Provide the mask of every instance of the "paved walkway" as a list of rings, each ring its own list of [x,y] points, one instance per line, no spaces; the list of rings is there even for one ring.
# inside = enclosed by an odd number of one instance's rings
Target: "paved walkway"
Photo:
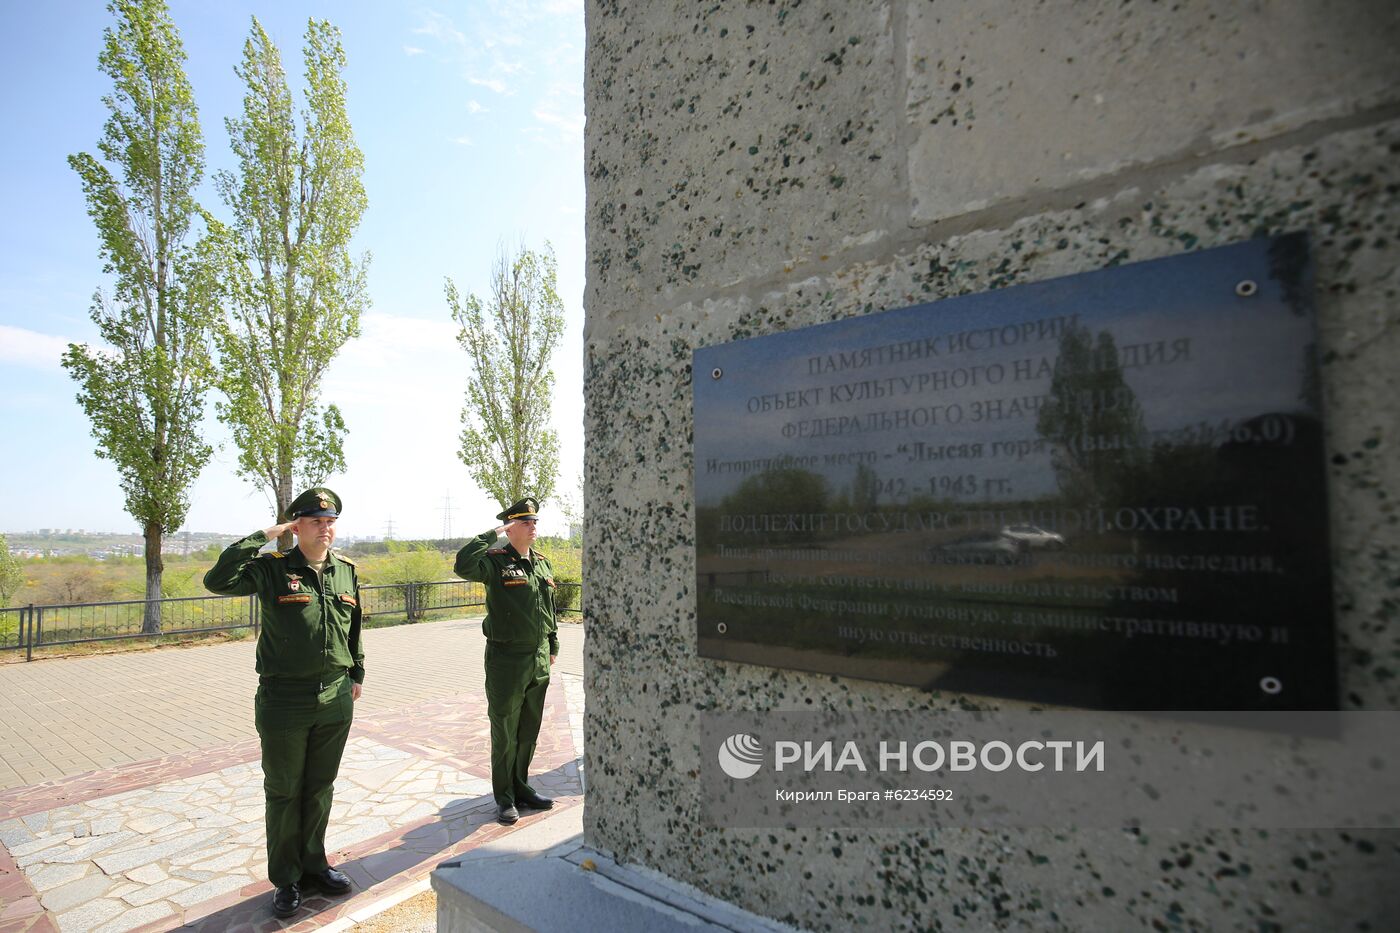
[[[420,883],[437,863],[582,803],[582,627],[566,625],[535,762],[542,793],[559,798],[555,812],[529,815],[513,828],[495,824],[489,785],[489,747],[481,671],[482,639],[478,622],[454,621],[366,631],[367,681],[337,785],[327,849],[357,885],[354,897],[336,900],[311,896],[298,915],[284,922],[271,917],[263,841],[261,775],[252,717],[252,642],[0,665],[0,696],[5,697],[0,758],[9,790],[0,791],[0,933],[24,931],[227,930],[345,928],[371,904]]]

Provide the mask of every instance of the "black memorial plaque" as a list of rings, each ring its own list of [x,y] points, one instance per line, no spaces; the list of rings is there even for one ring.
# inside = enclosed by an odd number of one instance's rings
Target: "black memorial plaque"
[[[1288,235],[854,318],[695,351],[694,386],[698,649],[701,656],[958,691],[1106,709],[1334,709],[1337,695],[1321,407],[1307,237]]]

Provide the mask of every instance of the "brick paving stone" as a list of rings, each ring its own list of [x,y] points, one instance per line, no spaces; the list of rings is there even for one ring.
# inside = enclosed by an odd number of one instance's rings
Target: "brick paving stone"
[[[20,820],[11,819],[0,822],[0,844],[5,846],[12,851],[18,847],[34,841],[35,836],[32,830]]]
[[[129,829],[142,834],[152,834],[174,823],[180,822],[179,817],[166,813],[153,813],[130,821],[125,824]]]
[[[99,853],[121,846],[127,842],[138,837],[130,831],[123,831],[109,835],[91,838],[79,845],[70,845],[63,851],[56,853],[50,849],[36,855],[40,861],[51,864],[63,864],[87,861]],[[23,859],[20,867],[25,867]],[[29,856],[32,861],[36,856]]]
[[[166,859],[175,854],[202,843],[223,836],[219,830],[207,830],[181,835],[168,841],[134,847],[96,859],[96,863],[106,874],[115,874]]]
[[[67,841],[72,838],[71,833],[66,832],[52,835],[46,833],[30,842],[12,847],[6,846],[11,856],[17,859],[25,859],[49,849],[59,847],[67,848]]]
[[[31,896],[22,898],[7,904],[0,911],[0,922],[11,922],[44,914],[39,899]]]
[[[37,786],[0,791],[0,829],[19,845],[41,841],[40,859],[20,870],[0,842],[0,918],[0,931],[98,929],[249,931],[269,924],[258,750],[248,713],[252,692],[239,693],[235,708],[211,703],[195,708],[169,693],[211,662],[198,648],[102,658],[121,662],[136,698],[112,689],[99,710],[79,691],[48,707],[63,714],[31,717],[30,729],[71,737],[34,748],[34,773],[56,764],[71,769],[97,755],[114,756],[107,765],[56,779],[48,774]],[[367,641],[370,677],[346,753],[331,830],[332,860],[353,879],[357,891],[345,900],[308,897],[309,916],[292,917],[291,928],[318,929],[426,876],[437,863],[548,816],[530,813],[514,828],[497,825],[489,798],[489,740],[482,692],[479,624],[439,623],[366,633],[385,637],[376,667],[373,641]],[[555,814],[581,803],[572,726],[581,716],[581,679],[566,672],[562,657],[535,760],[541,783],[559,799]],[[106,889],[65,911],[45,913],[27,874],[86,866],[98,878],[96,862],[116,872]],[[106,846],[85,861],[54,862],[94,843]],[[561,636],[567,656],[582,645],[578,626]],[[157,814],[136,838],[109,840]],[[57,662],[43,662],[45,679],[63,678]],[[95,833],[84,839],[54,838],[55,830]],[[179,656],[179,670],[170,670],[163,656]],[[0,691],[9,673],[0,664]],[[404,650],[384,653],[391,642]],[[0,756],[10,765],[9,745]]]
[[[170,896],[195,886],[195,882],[179,878],[168,878],[163,881],[146,887],[139,891],[122,895],[122,899],[132,906],[139,907],[158,900],[163,900]]]
[[[161,903],[148,905],[134,910],[125,911],[114,919],[96,928],[92,933],[126,933],[171,916],[176,910],[169,905]]]
[[[46,911],[61,914],[103,895],[114,883],[112,879],[100,873],[92,875],[54,888],[44,893],[40,898],[42,906]]]
[[[254,854],[245,846],[228,847],[222,854],[193,863],[190,867],[198,871],[205,871],[220,872],[247,865]]]
[[[90,901],[72,910],[56,914],[56,922],[60,933],[89,933],[97,927],[123,912],[126,906],[122,901],[107,899],[99,899]]]
[[[38,892],[42,893],[80,878],[87,874],[90,867],[86,864],[66,864],[45,866],[28,874],[29,881]]]
[[[158,865],[148,865],[126,872],[125,876],[135,882],[146,885],[153,885],[165,880],[169,877],[168,873]]]
[[[178,893],[168,899],[183,907],[191,907],[231,891],[236,891],[251,881],[248,875],[235,875],[215,878],[201,884]]]

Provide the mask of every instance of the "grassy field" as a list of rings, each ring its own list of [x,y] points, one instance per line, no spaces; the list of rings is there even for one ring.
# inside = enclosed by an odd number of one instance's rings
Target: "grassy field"
[[[10,600],[10,607],[88,604],[144,599],[145,561],[138,556],[98,560],[84,555],[23,559],[24,584]],[[217,548],[187,556],[166,555],[161,596],[173,601],[162,605],[162,628],[165,632],[248,625],[248,601],[244,599],[215,599],[203,588],[202,578],[218,557]],[[452,570],[456,551],[442,551],[429,544],[390,542],[387,553],[353,556],[361,585],[425,583],[458,580]],[[73,608],[43,614],[43,640],[107,637],[139,633],[141,606],[107,607],[77,605]],[[578,583],[580,578],[581,551],[565,542],[545,538],[537,547],[549,557],[559,583]],[[403,611],[377,612],[366,620],[370,627],[481,614],[479,607],[432,610],[409,620]],[[18,613],[0,611],[0,645],[19,643]],[[560,606],[576,608],[577,590],[568,587],[560,594],[569,600]],[[235,628],[216,637],[246,638],[248,630]],[[150,644],[150,639],[131,639],[106,644],[105,651],[115,644]],[[189,640],[189,635],[163,637],[159,640]]]
[[[84,556],[21,559],[26,581],[10,600],[10,606],[67,604],[142,599],[145,595],[145,565],[142,557],[124,557],[101,560]],[[361,585],[456,580],[453,570],[455,551],[442,552],[428,544],[390,542],[392,552],[360,556],[350,553],[356,564]],[[161,594],[165,597],[209,596],[201,581],[219,554],[213,549],[187,556],[166,555]],[[575,583],[581,579],[581,552],[578,547],[547,538],[538,547],[549,558],[559,581]]]

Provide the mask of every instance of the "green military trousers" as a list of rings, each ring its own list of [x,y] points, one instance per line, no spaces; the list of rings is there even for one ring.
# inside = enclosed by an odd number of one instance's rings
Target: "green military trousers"
[[[492,786],[497,806],[513,806],[518,796],[536,794],[528,782],[528,771],[536,746],[550,674],[548,644],[544,641],[534,652],[513,650],[488,642],[485,655],[485,681],[490,729]]]
[[[353,717],[352,681],[344,675],[330,684],[269,682],[258,688],[255,700],[255,721],[261,744],[266,806],[265,813],[269,880],[277,887],[301,881],[304,876],[322,873],[328,866],[324,843],[332,802],[333,788]]]

